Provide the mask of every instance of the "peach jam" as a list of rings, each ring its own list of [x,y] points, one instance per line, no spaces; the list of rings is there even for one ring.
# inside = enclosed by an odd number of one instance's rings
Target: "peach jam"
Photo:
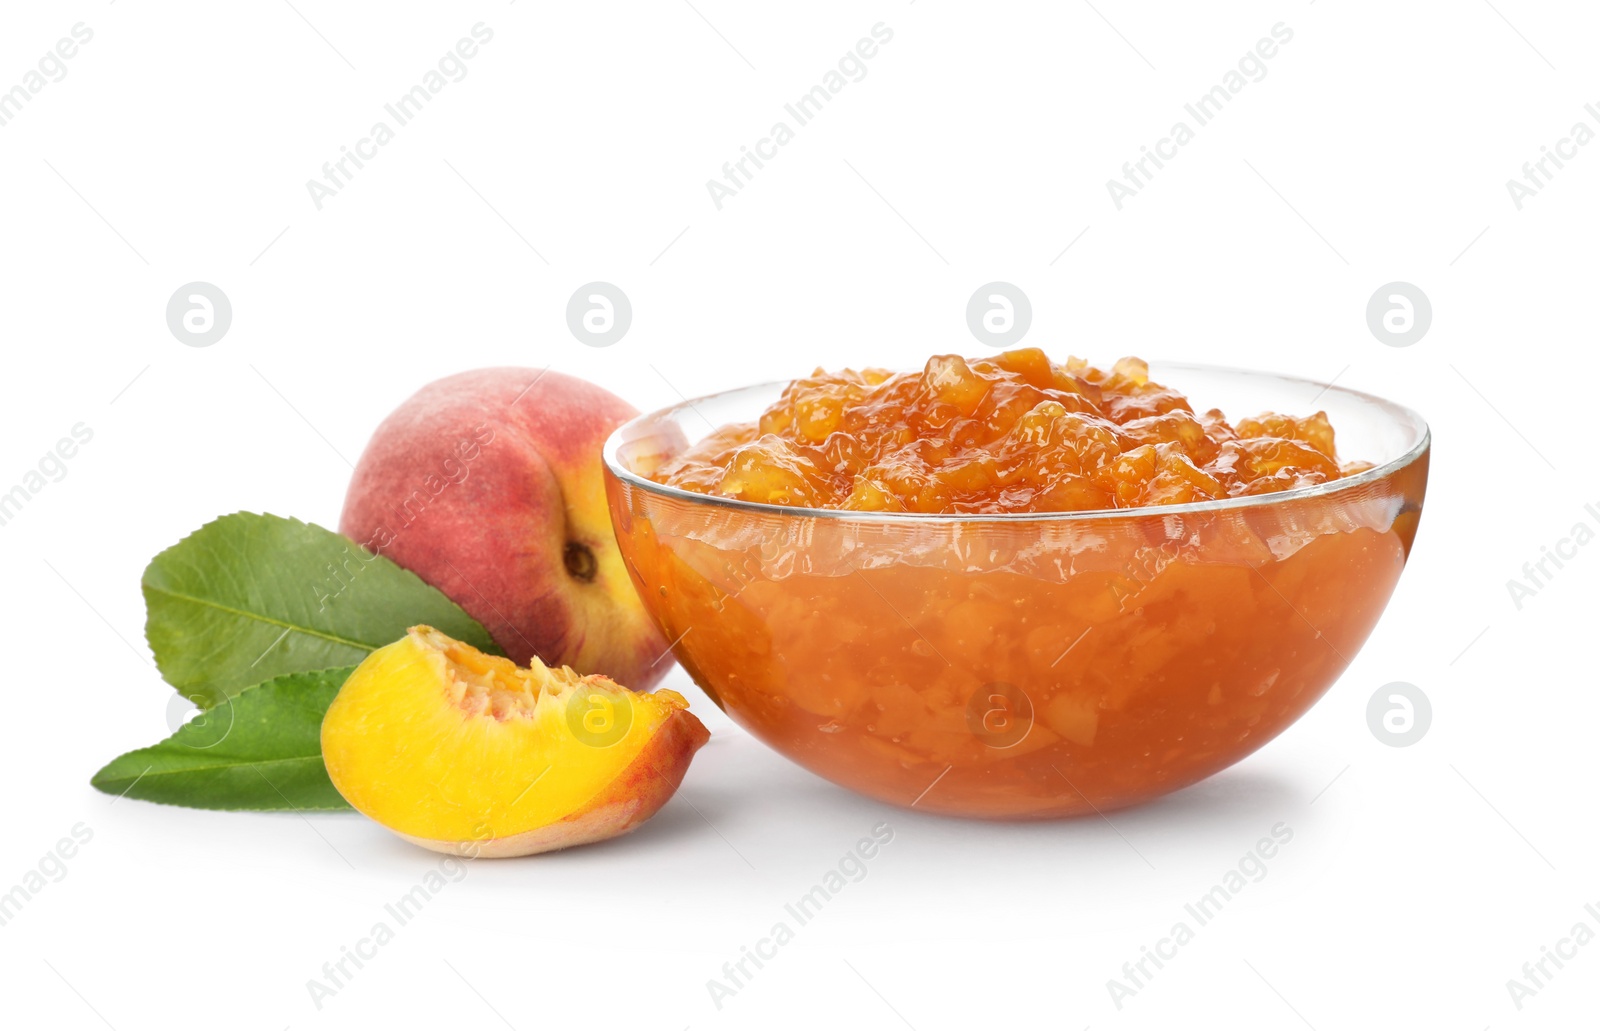
[[[1198,414],[1183,394],[1150,380],[1145,362],[1126,357],[1104,372],[1075,357],[1060,365],[1032,347],[1005,352],[991,359],[931,358],[921,372],[896,375],[877,369],[824,373],[792,382],[756,422],[723,427],[655,473],[656,480],[693,491],[771,504],[871,512],[974,513],[1086,511],[1177,504],[1275,492],[1323,483],[1368,467],[1363,463],[1339,463],[1331,424],[1321,411],[1305,418],[1267,413],[1230,424],[1216,408]]]
[[[1124,358],[1106,372],[1025,349],[984,359],[932,358],[920,373],[822,372],[778,389],[750,388],[641,417],[619,430],[607,447],[607,492],[620,549],[640,595],[688,673],[739,725],[812,772],[872,797],[921,810],[976,817],[1037,819],[1088,814],[1141,802],[1193,783],[1242,759],[1296,721],[1338,678],[1376,623],[1399,578],[1415,535],[1428,471],[1428,429],[1415,413],[1361,393],[1259,374],[1176,366],[1169,375],[1238,409],[1286,408],[1315,397],[1333,416],[1264,414],[1231,422],[1215,409],[1198,413],[1182,393],[1152,381],[1144,362]],[[1380,466],[1340,462],[1332,423]]]

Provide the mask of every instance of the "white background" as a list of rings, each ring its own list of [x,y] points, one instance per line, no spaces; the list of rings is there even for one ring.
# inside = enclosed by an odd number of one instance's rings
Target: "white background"
[[[95,36],[0,133],[0,333],[5,359],[0,488],[10,488],[77,422],[95,438],[0,534],[7,645],[0,892],[19,882],[76,823],[94,838],[0,933],[0,1021],[15,1027],[713,1027],[1572,1028],[1600,1002],[1600,942],[1588,945],[1518,1011],[1505,983],[1600,905],[1593,760],[1599,713],[1591,653],[1600,547],[1586,548],[1519,610],[1505,586],[1596,504],[1593,297],[1600,146],[1586,147],[1519,211],[1504,185],[1600,101],[1595,11],[1559,2],[1133,4],[731,3],[540,4],[114,3],[7,5],[0,19],[0,90],[15,84],[79,21]],[[742,734],[674,671],[714,734],[675,800],[635,836],[570,853],[472,866],[319,1011],[305,985],[436,863],[360,817],[199,813],[95,794],[86,781],[110,757],[165,736],[168,697],[143,644],[140,572],[152,555],[221,512],[262,509],[335,526],[350,465],[381,416],[427,380],[469,367],[552,367],[599,382],[643,408],[825,365],[918,366],[930,353],[986,353],[962,318],[968,295],[991,279],[1015,282],[1033,298],[1032,345],[1107,361],[1126,353],[1284,371],[1377,392],[1422,411],[1436,434],[1433,480],[1413,559],[1378,630],[1328,697],[1279,740],[1206,784],[1111,818],[1015,827],[946,820],[864,801],[802,772]],[[853,883],[719,1011],[705,987],[879,820],[895,838]],[[1295,836],[1252,884],[1119,1011],[1105,987],[1278,822]],[[1225,110],[1119,212],[1104,187],[1280,21],[1295,35]],[[320,212],[305,186],[481,20],[494,40]],[[705,188],[881,20],[894,40],[720,212]],[[563,320],[568,295],[591,279],[618,283],[633,301],[634,326],[613,348],[582,347]],[[194,279],[217,283],[233,301],[233,327],[214,347],[184,347],[165,326],[167,297]],[[1433,301],[1433,327],[1415,347],[1386,347],[1364,322],[1368,296],[1393,279],[1417,283]],[[1368,697],[1398,679],[1429,694],[1435,722],[1419,744],[1394,749],[1367,730]]]

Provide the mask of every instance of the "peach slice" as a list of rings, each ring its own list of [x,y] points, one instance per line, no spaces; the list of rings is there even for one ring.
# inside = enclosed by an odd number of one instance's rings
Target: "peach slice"
[[[548,668],[534,657],[526,670],[503,658],[490,656],[426,626],[416,626],[399,641],[375,651],[352,672],[323,718],[322,752],[332,783],[354,808],[408,840],[437,852],[484,857],[522,856],[603,840],[629,832],[654,814],[676,791],[694,754],[710,736],[676,691],[637,694],[602,676],[580,676],[568,667]]]

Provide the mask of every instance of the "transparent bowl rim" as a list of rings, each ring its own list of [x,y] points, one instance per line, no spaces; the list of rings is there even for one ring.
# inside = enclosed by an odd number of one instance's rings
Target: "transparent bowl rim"
[[[618,427],[605,442],[602,455],[607,470],[621,482],[649,493],[686,502],[762,515],[843,520],[877,523],[947,523],[1066,522],[1207,514],[1261,508],[1358,491],[1407,467],[1431,448],[1431,429],[1419,413],[1410,408],[1366,392],[1296,376],[1198,363],[1153,361],[1149,364],[1162,370],[1190,370],[1201,374],[1272,379],[1317,389],[1316,399],[1329,392],[1372,403],[1398,421],[1408,419],[1421,431],[1416,443],[1399,456],[1349,477],[1285,491],[1181,504],[1059,512],[951,513],[878,512],[781,505],[706,494],[652,481],[627,468],[617,455],[627,433],[636,426],[667,419],[674,414],[734,394],[768,388],[780,391],[791,381],[775,380],[713,393],[639,415]]]

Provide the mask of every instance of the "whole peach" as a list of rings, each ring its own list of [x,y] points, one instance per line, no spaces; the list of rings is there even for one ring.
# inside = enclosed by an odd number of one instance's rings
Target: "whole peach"
[[[339,530],[373,552],[387,556],[445,593],[484,626],[510,659],[525,666],[531,656],[642,690],[654,684],[672,664],[666,644],[637,597],[614,537],[603,485],[601,447],[612,430],[638,413],[620,398],[588,382],[555,372],[509,367],[468,371],[425,385],[380,424],[358,462],[346,496]]]

